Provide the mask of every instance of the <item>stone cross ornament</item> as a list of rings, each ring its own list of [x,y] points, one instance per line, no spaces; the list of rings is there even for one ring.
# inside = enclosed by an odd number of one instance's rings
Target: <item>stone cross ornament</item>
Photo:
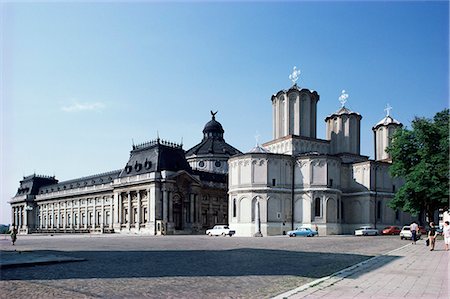
[[[385,109],[384,109],[386,112],[386,116],[390,116],[390,110],[394,109],[388,104],[387,104]]]
[[[341,104],[341,107],[344,107],[345,103],[346,103],[349,96],[344,89],[343,91],[342,89],[341,94],[339,97],[339,100]]]
[[[293,82],[293,85],[295,85],[297,81],[298,80],[301,73],[301,71],[295,66],[294,65],[292,73],[289,75],[289,79]]]

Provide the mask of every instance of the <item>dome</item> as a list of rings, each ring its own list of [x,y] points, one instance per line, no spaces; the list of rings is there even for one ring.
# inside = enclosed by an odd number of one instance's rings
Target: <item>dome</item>
[[[381,126],[386,126],[391,125],[402,126],[402,124],[397,120],[388,115],[385,117],[376,124],[373,128],[373,130],[374,130]]]
[[[204,139],[213,137],[214,138],[223,139],[224,130],[221,124],[217,121],[215,119],[216,111],[215,113],[211,111],[212,119],[207,123],[206,124],[203,130],[204,135]]]
[[[358,117],[362,118],[360,114],[357,112],[352,111],[347,108],[344,106],[339,109],[339,110],[332,114],[326,117],[325,121],[329,121],[327,120],[333,118],[337,116],[348,115],[354,115]]]

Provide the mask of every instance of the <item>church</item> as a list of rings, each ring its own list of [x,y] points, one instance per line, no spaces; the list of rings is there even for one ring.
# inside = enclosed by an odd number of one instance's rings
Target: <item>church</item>
[[[318,228],[320,235],[350,234],[360,225],[370,225],[381,228],[387,225],[401,225],[414,220],[411,215],[390,209],[387,204],[401,185],[403,180],[390,178],[388,170],[392,159],[385,150],[389,144],[393,134],[402,124],[390,116],[388,108],[386,116],[373,126],[375,157],[373,161],[360,153],[360,125],[362,116],[344,106],[348,96],[343,90],[340,98],[341,108],[326,117],[326,140],[318,139],[316,134],[319,93],[296,85],[299,71],[294,70],[290,77],[294,85],[287,90],[282,90],[271,96],[273,132],[273,139],[244,153],[225,142],[223,126],[216,119],[217,112],[211,112],[211,120],[204,125],[202,142],[185,151],[181,145],[158,139],[131,147],[129,160],[122,169],[61,182],[54,177],[33,174],[23,178],[15,196],[10,200],[13,224],[20,233],[126,233],[156,235],[171,234],[199,234],[216,224],[229,224],[236,232],[236,236],[260,236],[281,235],[298,226]]]
[[[389,225],[402,225],[413,220],[411,215],[390,208],[386,205],[392,198],[403,182],[390,176],[388,170],[391,163],[391,157],[385,150],[390,143],[393,134],[402,124],[389,115],[390,107],[386,109],[388,114],[373,127],[375,159],[371,160],[366,156],[360,154],[360,129],[362,115],[345,107],[348,94],[343,91],[340,97],[341,107],[336,111],[325,118],[326,126],[326,140],[316,138],[318,92],[297,86],[296,82],[298,78],[294,67],[292,87],[287,90],[280,90],[271,97],[272,110],[273,140],[257,146],[246,153],[229,158],[228,192],[229,196],[229,225],[236,230],[236,236],[265,236],[286,234],[287,231],[298,227],[307,227],[318,230],[320,235],[343,234],[352,234],[355,229],[363,225],[371,225],[379,229]]]

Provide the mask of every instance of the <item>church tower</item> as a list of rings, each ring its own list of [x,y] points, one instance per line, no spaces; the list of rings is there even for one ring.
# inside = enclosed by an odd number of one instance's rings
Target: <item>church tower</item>
[[[303,136],[303,137],[316,138],[316,126],[317,104],[319,100],[318,92],[307,89],[298,87],[296,83],[301,72],[294,67],[293,73],[289,76],[294,84],[290,89],[280,91],[271,97],[273,112],[273,138],[276,139],[290,135]]]
[[[380,161],[391,161],[392,159],[391,155],[386,152],[386,148],[390,145],[392,137],[395,131],[403,126],[401,123],[390,116],[390,110],[393,108],[387,105],[386,110],[386,116],[375,125],[372,129],[374,133],[375,145],[375,160]]]
[[[331,141],[330,154],[348,153],[358,155],[360,155],[360,123],[362,116],[358,113],[352,111],[345,107],[345,103],[349,95],[343,90],[339,100],[342,106],[338,111],[326,117],[325,121],[327,125],[326,138]]]

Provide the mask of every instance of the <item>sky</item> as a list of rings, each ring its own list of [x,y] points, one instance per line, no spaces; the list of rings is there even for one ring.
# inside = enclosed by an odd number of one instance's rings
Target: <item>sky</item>
[[[430,118],[449,106],[449,5],[447,1],[420,1],[340,2],[336,1],[238,2],[179,1],[175,2],[10,2],[2,0],[0,4],[1,70],[0,74],[1,122],[0,223],[10,223],[10,206],[7,202],[14,196],[23,176],[34,174],[55,176],[61,181],[121,169],[127,162],[132,145],[155,139],[158,133],[161,139],[181,143],[186,151],[201,141],[203,127],[211,118],[210,110],[218,111],[216,118],[224,127],[226,141],[243,152],[249,151],[256,143],[255,136],[263,143],[272,140],[272,116],[271,95],[292,86],[289,75],[295,65],[301,72],[297,85],[319,92],[320,98],[317,108],[317,138],[325,139],[325,117],[340,108],[339,97],[344,88],[349,95],[346,107],[361,114],[361,154],[373,157],[373,134],[371,128],[385,116],[387,103],[393,107],[391,115],[408,127],[416,116]]]

